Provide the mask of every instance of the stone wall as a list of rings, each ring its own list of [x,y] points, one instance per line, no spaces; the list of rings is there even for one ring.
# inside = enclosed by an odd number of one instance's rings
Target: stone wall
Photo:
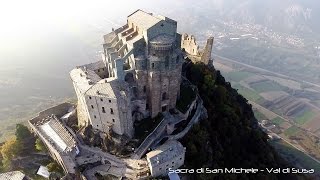
[[[204,49],[199,49],[199,47],[196,42],[195,38],[193,35],[183,34],[181,38],[181,49],[184,49],[186,54],[194,63],[199,62],[201,62],[207,65],[211,63],[212,65],[212,61],[211,56],[214,38],[213,37],[209,37],[207,40],[206,45]]]
[[[209,37],[207,40],[207,42],[201,57],[201,62],[203,62],[203,63],[208,65],[211,60],[211,56],[212,50],[214,39],[213,37]]]
[[[191,55],[196,56],[200,55],[199,47],[194,36],[193,35],[183,34],[181,40],[181,49],[182,49],[186,50],[184,51]]]

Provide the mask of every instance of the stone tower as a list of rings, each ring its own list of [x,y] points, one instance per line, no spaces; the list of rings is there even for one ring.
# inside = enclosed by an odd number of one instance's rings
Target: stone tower
[[[181,71],[183,60],[181,49],[177,37],[177,22],[166,17],[145,12],[141,10],[137,10],[128,17],[125,25],[104,36],[105,41],[104,48],[104,60],[109,72],[109,77],[113,77],[128,83],[131,90],[131,106],[133,119],[139,119],[150,116],[155,117],[158,113],[166,111],[175,107],[177,99],[179,95],[181,78]]]
[[[203,63],[209,65],[207,64],[212,64],[212,61],[211,56],[212,50],[214,39],[215,38],[211,37],[207,39],[207,42],[202,55],[201,58],[201,60]]]

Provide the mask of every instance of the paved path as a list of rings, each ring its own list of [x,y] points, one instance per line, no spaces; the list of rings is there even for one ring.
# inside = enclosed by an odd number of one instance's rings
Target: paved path
[[[148,149],[154,141],[158,138],[165,132],[166,128],[167,125],[169,121],[168,116],[165,112],[164,115],[164,117],[160,123],[158,125],[146,138],[141,144],[135,151],[133,155],[131,157],[134,159],[139,159],[146,153]]]

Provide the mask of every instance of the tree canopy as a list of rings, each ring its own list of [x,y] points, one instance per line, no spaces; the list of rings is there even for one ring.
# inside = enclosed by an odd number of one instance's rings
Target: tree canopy
[[[285,167],[288,165],[267,142],[268,138],[266,134],[259,127],[257,121],[254,116],[251,106],[243,96],[239,95],[237,91],[231,87],[230,83],[226,82],[223,76],[217,71],[213,67],[209,67],[203,64],[191,64],[185,69],[188,79],[198,87],[199,93],[203,101],[208,113],[208,118],[200,121],[200,123],[195,125],[181,141],[187,148],[185,165],[189,168],[200,168],[204,167],[215,168],[259,168],[274,167],[272,168]],[[259,173],[257,174],[194,174],[192,178],[199,179],[290,179],[294,179],[298,177],[291,175],[285,176],[281,174],[267,174]]]

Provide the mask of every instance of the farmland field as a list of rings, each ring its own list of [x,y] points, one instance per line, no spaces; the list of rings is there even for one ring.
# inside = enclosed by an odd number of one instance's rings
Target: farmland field
[[[249,85],[259,93],[271,91],[280,91],[285,90],[285,87],[282,86],[275,82],[269,81],[265,81],[263,82],[259,82],[251,84]]]
[[[295,118],[294,120],[297,124],[301,125],[305,124],[305,123],[313,118],[314,118],[316,113],[312,111],[309,110],[309,111],[304,112],[303,114]]]
[[[238,84],[234,85],[233,84],[233,88],[238,89],[238,92],[246,98],[250,100],[255,102],[262,98],[259,94],[254,91],[253,91]]]
[[[278,126],[282,124],[284,121],[282,118],[278,117],[275,118],[271,120],[273,124],[278,125]]]
[[[267,119],[267,117],[258,110],[256,108],[254,111],[254,114],[257,120],[259,120],[259,121]]]
[[[320,164],[306,155],[302,152],[296,149],[289,144],[285,142],[282,140],[278,141],[275,141],[271,142],[272,146],[274,146],[279,153],[283,156],[289,161],[295,164],[301,165],[304,168],[309,168],[309,169],[313,168],[316,172],[320,172]]]
[[[254,75],[254,74],[249,72],[243,71],[239,72],[241,71],[232,71],[234,72],[230,72],[225,75],[231,80],[237,82],[239,82],[249,77]]]
[[[290,136],[292,136],[298,133],[300,130],[299,128],[295,126],[291,126],[291,127],[285,130],[284,133],[285,135],[289,137]]]

